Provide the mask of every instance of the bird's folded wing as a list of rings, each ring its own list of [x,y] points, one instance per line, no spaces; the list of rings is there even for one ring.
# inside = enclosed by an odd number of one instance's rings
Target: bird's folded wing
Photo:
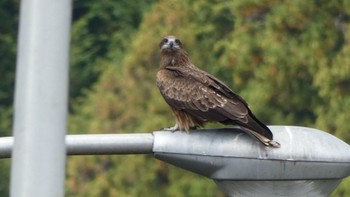
[[[179,110],[184,110],[193,115],[209,121],[226,121],[227,119],[234,120],[244,123],[247,123],[247,115],[249,111],[244,99],[242,103],[240,96],[235,97],[235,95],[228,87],[212,76],[198,69],[193,69],[186,67],[169,67],[169,68],[158,71],[158,77],[157,84],[163,97],[170,106]]]

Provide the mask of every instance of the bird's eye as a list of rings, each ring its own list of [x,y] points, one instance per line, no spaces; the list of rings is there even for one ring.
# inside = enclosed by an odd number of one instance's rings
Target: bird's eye
[[[161,48],[170,41],[166,38],[162,39],[162,40],[159,44],[160,49]]]
[[[182,44],[181,43],[179,39],[177,39],[174,41],[178,44]]]

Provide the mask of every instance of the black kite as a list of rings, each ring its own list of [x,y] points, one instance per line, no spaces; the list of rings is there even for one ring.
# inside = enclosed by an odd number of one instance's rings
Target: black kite
[[[167,129],[173,131],[177,130],[186,131],[202,126],[207,122],[219,122],[225,124],[231,124],[240,126],[245,132],[254,137],[267,146],[279,147],[281,145],[275,141],[274,142],[272,133],[268,127],[256,118],[249,108],[245,100],[235,93],[227,86],[215,77],[196,67],[191,61],[180,40],[173,36],[167,36],[160,43],[161,58],[160,63],[160,67],[157,73],[157,84],[163,97],[171,108],[176,118],[176,126]]]

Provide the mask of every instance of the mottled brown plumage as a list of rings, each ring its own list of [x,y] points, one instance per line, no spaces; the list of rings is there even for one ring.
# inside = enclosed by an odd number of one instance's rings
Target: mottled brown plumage
[[[197,68],[191,61],[188,55],[184,49],[180,40],[173,36],[167,36],[161,41],[160,45],[161,54],[160,67],[157,73],[157,84],[163,97],[171,108],[176,118],[176,125],[168,130],[175,130],[188,131],[191,129],[203,126],[207,122],[219,122],[225,124],[231,124],[240,126],[245,132],[257,139],[267,146],[279,147],[279,143],[273,140],[273,136],[269,128],[257,119],[250,110],[247,104],[240,96],[236,94],[227,86],[213,76]]]

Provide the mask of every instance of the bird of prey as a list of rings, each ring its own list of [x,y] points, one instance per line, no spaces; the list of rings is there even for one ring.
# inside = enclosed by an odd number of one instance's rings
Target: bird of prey
[[[160,61],[160,66],[157,72],[157,85],[162,95],[167,103],[171,108],[176,118],[176,123],[174,127],[168,128],[165,130],[177,131],[175,130],[188,131],[202,126],[208,122],[218,122],[226,124],[238,125],[248,134],[258,140],[263,144],[267,146],[277,147],[281,146],[278,142],[274,141],[272,133],[268,127],[256,118],[249,108],[245,100],[235,93],[225,84],[213,76],[195,66],[191,61],[180,40],[174,36],[166,36],[159,44],[161,56]]]

